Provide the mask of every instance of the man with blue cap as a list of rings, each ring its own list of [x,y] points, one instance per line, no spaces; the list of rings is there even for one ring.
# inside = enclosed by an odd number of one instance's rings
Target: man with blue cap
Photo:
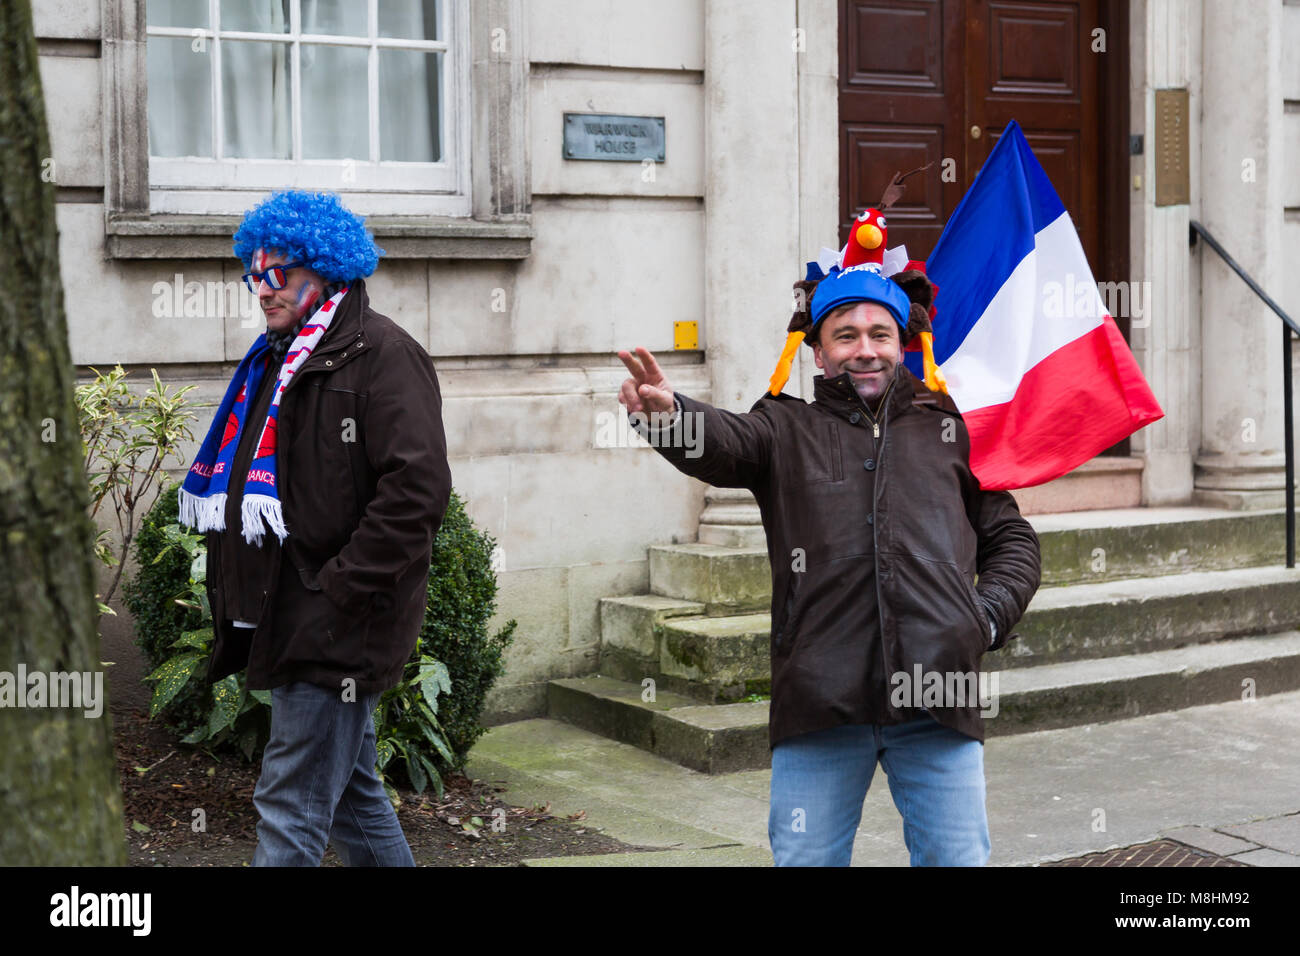
[[[650,351],[619,352],[630,373],[619,396],[643,434],[658,425],[652,446],[681,471],[716,486],[748,488],[760,505],[772,574],[770,735],[772,767],[769,835],[776,865],[848,865],[865,797],[878,762],[885,770],[913,865],[985,865],[990,854],[983,769],[984,715],[996,714],[996,697],[978,666],[984,652],[1005,645],[1040,581],[1039,541],[1009,493],[983,491],[969,466],[969,437],[934,365],[929,321],[936,290],[919,264],[884,252],[885,217],[871,208],[854,224],[849,243],[827,271],[814,263],[800,284],[789,338],[770,390],[744,415],[722,410],[674,391]],[[811,345],[818,369],[812,403],[781,394],[800,341]],[[899,359],[906,343],[926,354],[924,381],[915,377]],[[681,439],[683,416],[697,416],[690,455]]]

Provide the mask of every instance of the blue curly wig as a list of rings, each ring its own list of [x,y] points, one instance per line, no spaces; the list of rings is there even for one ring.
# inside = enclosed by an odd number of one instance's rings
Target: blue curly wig
[[[243,262],[245,269],[250,268],[253,254],[260,248],[281,253],[291,261],[300,260],[327,281],[341,283],[368,276],[374,271],[383,252],[376,245],[373,237],[364,227],[363,219],[345,208],[336,194],[293,191],[276,191],[267,199],[247,212],[234,236],[233,253]]]

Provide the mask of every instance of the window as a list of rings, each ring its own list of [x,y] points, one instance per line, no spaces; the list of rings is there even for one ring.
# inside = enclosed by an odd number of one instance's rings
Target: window
[[[467,5],[459,0],[149,0],[147,7],[148,159],[149,208],[152,213],[238,213],[272,187],[329,189],[347,194],[349,206],[365,214],[470,215]]]

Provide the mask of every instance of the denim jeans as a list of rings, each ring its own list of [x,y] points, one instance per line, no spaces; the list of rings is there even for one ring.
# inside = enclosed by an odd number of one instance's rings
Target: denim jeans
[[[333,844],[346,866],[414,866],[412,855],[391,805],[376,774],[376,739],[372,716],[379,694],[361,695],[356,701],[344,702],[342,692],[300,682],[272,689],[272,726],[253,800],[260,816],[254,866],[319,866],[328,842]]]
[[[773,749],[769,837],[777,866],[846,866],[850,864],[854,838],[877,761],[884,767],[893,799],[903,819],[905,843],[913,866],[984,866],[990,853],[985,802],[982,743],[940,725],[930,715],[901,725],[847,725],[783,740]]]

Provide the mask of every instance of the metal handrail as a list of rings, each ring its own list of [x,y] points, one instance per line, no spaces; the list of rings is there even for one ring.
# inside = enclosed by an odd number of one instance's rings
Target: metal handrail
[[[1226,251],[1220,243],[1198,221],[1190,220],[1190,243],[1195,246],[1198,236],[1204,240],[1268,307],[1283,320],[1283,349],[1284,420],[1286,529],[1287,545],[1286,568],[1295,568],[1295,476],[1293,420],[1292,373],[1292,331],[1300,336],[1300,327]]]

